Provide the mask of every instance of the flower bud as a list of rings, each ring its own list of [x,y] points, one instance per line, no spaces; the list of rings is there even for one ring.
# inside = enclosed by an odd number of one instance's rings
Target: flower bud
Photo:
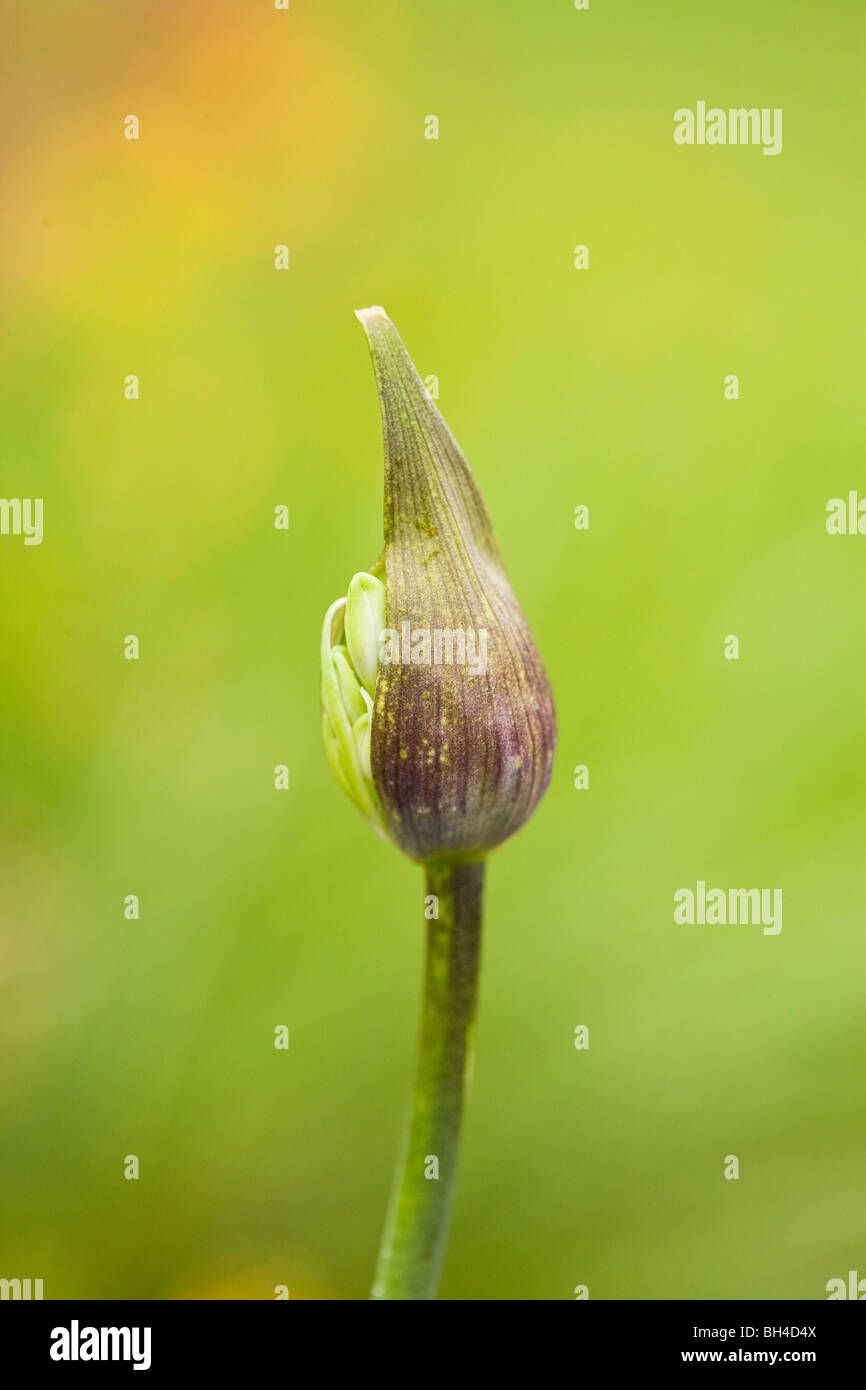
[[[384,538],[384,596],[374,575],[357,576],[353,608],[346,613],[346,643],[360,685],[374,696],[372,717],[360,732],[370,739],[369,765],[378,811],[398,845],[414,860],[424,861],[448,855],[481,856],[513,834],[530,817],[549,784],[556,739],[555,712],[547,675],[522,612],[509,585],[484,501],[464,456],[422,382],[393,324],[378,306],[357,312],[370,344],[381,409],[385,459]],[[372,635],[384,597],[384,630],[378,648],[378,674],[372,679]]]

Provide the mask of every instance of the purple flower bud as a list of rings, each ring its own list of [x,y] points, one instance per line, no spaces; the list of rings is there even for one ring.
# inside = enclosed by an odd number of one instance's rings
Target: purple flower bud
[[[385,463],[383,566],[376,569],[386,588],[385,617],[371,723],[371,773],[392,838],[414,860],[425,861],[445,856],[481,856],[517,831],[534,811],[549,784],[556,739],[556,721],[550,684],[526,621],[509,584],[483,499],[465,458],[421,380],[394,326],[380,307],[356,312],[370,343],[382,414]]]

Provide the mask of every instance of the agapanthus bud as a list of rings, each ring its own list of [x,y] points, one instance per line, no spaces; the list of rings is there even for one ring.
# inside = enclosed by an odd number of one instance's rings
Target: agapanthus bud
[[[358,784],[399,845],[413,859],[425,861],[447,855],[480,856],[512,835],[533,812],[549,783],[556,738],[555,714],[548,678],[525,619],[507,581],[487,510],[469,466],[418,374],[393,324],[380,307],[357,311],[370,343],[381,406],[385,455],[384,586],[371,573],[354,577],[344,622],[348,654],[362,694],[375,692],[371,718],[350,716],[358,707],[351,684],[344,715],[356,749],[369,736],[372,786],[365,786],[361,752],[356,753],[361,776],[340,761],[338,774],[358,805]],[[335,686],[345,677],[341,661],[328,646]],[[375,643],[372,635],[384,596],[384,630]],[[329,730],[342,754],[349,745],[331,720]],[[333,624],[337,604],[325,624]]]

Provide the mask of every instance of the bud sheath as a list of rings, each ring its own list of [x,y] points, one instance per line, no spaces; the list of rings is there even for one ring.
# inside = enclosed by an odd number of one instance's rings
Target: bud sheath
[[[410,857],[423,861],[446,856],[481,856],[513,834],[530,817],[549,783],[556,738],[555,712],[547,675],[522,612],[509,585],[484,501],[462,452],[422,382],[393,324],[379,307],[357,311],[370,343],[381,408],[385,459],[384,550],[387,631],[392,635],[379,670],[371,728],[371,766],[374,783],[393,838]]]

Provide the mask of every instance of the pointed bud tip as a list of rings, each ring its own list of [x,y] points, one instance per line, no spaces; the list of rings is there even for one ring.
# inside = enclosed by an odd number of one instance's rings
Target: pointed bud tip
[[[374,305],[354,311],[356,317],[361,324],[366,329],[377,321],[390,322],[387,314],[382,306],[378,305]]]

